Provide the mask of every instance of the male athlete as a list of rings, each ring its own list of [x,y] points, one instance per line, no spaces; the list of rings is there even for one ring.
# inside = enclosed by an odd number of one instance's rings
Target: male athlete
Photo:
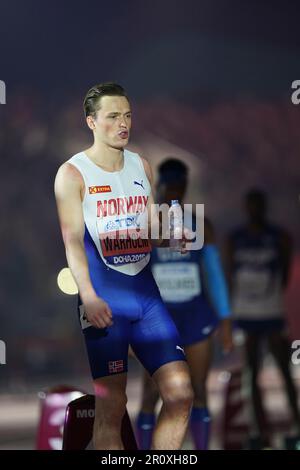
[[[208,450],[210,426],[210,416],[207,404],[206,387],[206,381],[212,357],[212,334],[220,322],[223,347],[228,352],[232,347],[230,310],[226,284],[212,230],[211,224],[205,219],[205,243],[201,250],[189,251],[183,255],[168,248],[153,249],[151,260],[152,271],[161,293],[163,299],[178,329],[185,352],[191,375],[193,389],[195,397],[190,422],[190,428],[195,448],[201,450]],[[174,158],[169,158],[162,163],[158,170],[157,200],[161,204],[177,198],[182,203],[188,182],[188,167],[181,161]],[[146,372],[144,376],[141,408],[137,421],[137,434],[139,447],[143,449],[150,449],[152,434],[155,422],[155,409],[158,398],[158,391],[153,381]],[[192,223],[195,225],[195,216]],[[195,230],[194,226],[188,228]]]
[[[152,176],[148,162],[140,156],[125,149],[129,139],[131,124],[131,113],[129,101],[123,88],[115,83],[104,83],[90,88],[83,102],[87,125],[93,131],[94,143],[90,148],[73,156],[59,168],[55,182],[55,192],[60,222],[68,263],[78,287],[80,320],[85,340],[95,388],[96,406],[93,440],[95,449],[123,449],[120,433],[121,422],[125,412],[128,347],[130,343],[135,354],[156,383],[163,402],[162,409],[154,432],[152,449],[180,449],[186,431],[193,395],[188,368],[185,360],[177,330],[163,303],[149,266],[151,244],[145,236],[148,221],[158,224],[158,217],[145,217],[153,202],[151,191]],[[162,240],[153,241],[159,245]]]
[[[291,239],[288,233],[280,227],[268,221],[267,216],[267,199],[265,193],[259,189],[255,188],[245,195],[245,209],[247,216],[246,224],[235,229],[228,238],[227,250],[230,281],[232,292],[232,305],[238,326],[245,332],[246,339],[245,344],[249,383],[253,408],[253,427],[251,431],[261,447],[269,444],[269,436],[265,424],[263,401],[257,379],[261,364],[261,344],[265,339],[284,379],[288,398],[294,420],[296,433],[300,436],[300,415],[297,403],[297,393],[290,372],[290,352],[283,312],[283,293],[288,282],[292,251]]]

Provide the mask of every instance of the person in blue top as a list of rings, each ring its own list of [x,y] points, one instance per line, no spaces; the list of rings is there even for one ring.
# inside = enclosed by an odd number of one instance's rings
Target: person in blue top
[[[266,341],[284,379],[289,401],[297,431],[300,436],[300,416],[297,401],[297,393],[290,374],[290,348],[287,336],[283,297],[285,288],[288,282],[292,255],[292,244],[291,237],[285,229],[268,221],[267,214],[267,198],[265,192],[258,188],[253,188],[245,194],[244,205],[247,219],[245,224],[238,227],[231,232],[227,241],[227,257],[229,280],[232,297],[232,308],[236,323],[245,332],[245,351],[249,382],[250,397],[253,407],[252,432],[256,447],[268,445],[269,437],[263,407],[263,401],[257,379],[261,363],[261,342]]]
[[[152,272],[160,290],[161,295],[178,329],[190,370],[194,395],[194,401],[190,421],[190,427],[196,449],[208,449],[210,418],[207,406],[206,387],[206,381],[212,356],[212,334],[220,324],[224,350],[229,351],[232,347],[230,309],[225,281],[217,248],[215,244],[211,223],[205,218],[205,234],[204,247],[200,250],[189,251],[183,255],[168,248],[153,249],[151,264]],[[180,160],[171,157],[160,165],[157,189],[157,202],[161,204],[176,199],[182,203],[188,182],[188,167]],[[158,398],[158,390],[149,375],[145,372],[143,379],[142,401],[137,420],[137,438],[140,449],[150,449],[152,433],[155,423],[155,408]],[[194,230],[196,219],[193,215],[193,227],[187,227]]]

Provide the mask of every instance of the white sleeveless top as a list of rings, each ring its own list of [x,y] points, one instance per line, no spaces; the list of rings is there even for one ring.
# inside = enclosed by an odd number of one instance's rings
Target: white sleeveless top
[[[146,175],[140,155],[124,149],[124,166],[120,171],[110,172],[104,170],[90,160],[84,152],[77,153],[67,161],[78,169],[84,179],[85,187],[85,194],[82,202],[83,214],[86,227],[96,247],[103,262],[110,268],[131,276],[138,274],[148,263],[150,258],[151,244],[146,236],[147,224],[147,204],[151,189],[150,183]]]

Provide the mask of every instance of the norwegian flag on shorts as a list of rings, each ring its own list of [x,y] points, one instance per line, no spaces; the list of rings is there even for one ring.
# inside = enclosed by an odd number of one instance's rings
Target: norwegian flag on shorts
[[[124,369],[124,361],[122,360],[118,360],[114,361],[109,361],[108,365],[109,367],[109,373],[115,373],[122,372]]]

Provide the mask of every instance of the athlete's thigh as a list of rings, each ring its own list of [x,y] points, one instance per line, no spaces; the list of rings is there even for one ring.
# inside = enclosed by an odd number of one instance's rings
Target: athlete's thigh
[[[87,326],[87,322],[83,323],[81,320],[82,327],[84,325],[83,332],[87,350],[90,367],[93,379],[109,376],[114,376],[128,371],[128,350],[130,331],[130,321],[125,317],[115,315],[113,321],[113,325],[108,328],[100,329],[91,326]]]
[[[185,361],[185,357],[178,331],[162,300],[159,298],[151,302],[151,307],[146,310],[141,318],[137,321],[132,323],[131,328],[131,334],[130,343],[134,352],[139,360],[148,372],[151,375],[164,364],[175,361]]]
[[[217,328],[219,320],[206,302],[203,300],[196,303],[182,304],[180,309],[178,305],[176,309],[171,307],[169,310],[173,320],[176,325],[185,348],[189,345],[204,341]]]

